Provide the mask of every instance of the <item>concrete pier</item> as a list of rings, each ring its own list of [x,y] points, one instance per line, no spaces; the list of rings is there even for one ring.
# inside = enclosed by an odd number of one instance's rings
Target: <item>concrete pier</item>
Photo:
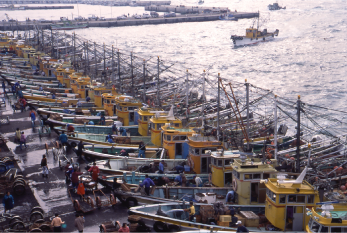
[[[74,6],[23,6],[15,7],[11,6],[13,7],[0,7],[0,10],[41,10],[58,9],[74,9]]]
[[[145,6],[145,10],[149,11],[164,12],[172,12],[184,14],[189,14],[208,13],[215,13],[213,14],[225,13],[229,10],[228,9],[227,7],[208,7],[192,6],[188,6],[182,5],[174,6],[168,5],[170,6],[156,5]]]
[[[130,18],[122,20],[110,19],[103,21],[87,21],[88,27],[114,27],[131,26],[135,26],[153,24],[167,24],[172,23],[195,22],[214,21],[219,20],[220,14],[189,14],[187,15],[180,15],[176,17],[164,18],[164,17],[144,19],[138,19]],[[48,21],[49,23],[30,22],[20,21],[15,22],[0,22],[0,31],[22,31],[30,29],[34,29],[35,24],[36,25],[43,29],[51,29],[52,21]],[[259,17],[258,13],[237,12],[233,13],[234,17],[238,19]],[[58,23],[61,21],[56,21],[53,23]]]

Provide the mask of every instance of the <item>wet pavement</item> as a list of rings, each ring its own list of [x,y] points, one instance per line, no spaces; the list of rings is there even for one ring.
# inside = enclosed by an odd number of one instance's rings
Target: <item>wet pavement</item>
[[[28,111],[13,113],[9,100],[13,103],[15,99],[14,95],[6,98],[6,106],[0,107],[0,118],[6,118],[8,115],[10,119],[10,124],[6,125],[0,125],[0,133],[9,139],[7,143],[7,147],[2,147],[0,153],[0,157],[9,157],[14,156],[18,161],[17,165],[26,180],[29,184],[26,190],[26,194],[22,196],[14,196],[15,206],[11,213],[21,216],[24,220],[29,218],[32,207],[39,206],[44,210],[44,216],[46,221],[56,213],[60,214],[63,221],[66,221],[67,227],[62,231],[69,232],[78,231],[74,226],[75,213],[68,191],[68,184],[66,184],[64,172],[59,167],[59,162],[54,157],[51,149],[48,150],[47,156],[49,172],[48,178],[43,178],[40,164],[43,154],[46,154],[45,143],[52,149],[53,143],[58,139],[58,135],[52,130],[51,136],[45,136],[40,138],[38,132],[39,122],[36,120],[36,127],[32,129]],[[85,227],[84,232],[98,232],[100,224],[104,222],[113,221],[127,222],[127,208],[118,201],[114,207],[103,207],[100,209],[96,209],[89,213],[85,214]],[[17,128],[24,132],[27,137],[27,148],[20,149],[18,145],[13,142],[16,129]],[[68,159],[72,158],[80,164],[81,172],[86,172],[85,167],[88,162],[83,159],[78,159],[73,150],[69,149],[66,156]],[[0,216],[0,230],[6,228],[8,220]],[[4,208],[0,204],[0,213],[4,213]],[[109,196],[110,191],[104,190],[105,194]],[[86,196],[92,196],[91,192],[86,192]]]

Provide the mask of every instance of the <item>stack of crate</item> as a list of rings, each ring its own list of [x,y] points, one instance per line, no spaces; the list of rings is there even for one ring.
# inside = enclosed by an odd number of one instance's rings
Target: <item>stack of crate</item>
[[[245,224],[243,224],[247,227],[258,227],[259,225],[259,216],[254,213],[255,212],[249,211],[240,211],[240,213],[243,217],[244,215],[245,220]]]
[[[209,217],[210,219],[213,215],[214,217],[214,210],[212,205],[202,205],[200,208],[200,212],[202,223],[207,223]]]
[[[219,218],[219,222],[218,220],[217,225],[225,227],[229,227],[229,225],[231,221],[231,216],[229,215],[220,215]]]

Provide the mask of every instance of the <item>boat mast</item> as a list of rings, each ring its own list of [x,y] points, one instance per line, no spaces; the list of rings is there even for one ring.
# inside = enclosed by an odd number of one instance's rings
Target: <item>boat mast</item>
[[[300,173],[300,135],[300,118],[301,104],[300,95],[298,95],[297,106],[297,130],[296,147],[296,172],[299,173]]]
[[[258,11],[258,15],[257,28],[257,32],[259,29],[259,15],[260,17],[259,13],[259,9]]]
[[[248,136],[249,134],[249,119],[250,121],[249,116],[249,82],[248,84],[247,79],[245,79],[246,91],[246,98],[247,114],[247,125],[246,128],[247,126],[246,130]],[[249,139],[247,142],[247,149],[249,149]]]
[[[275,127],[274,134],[274,159],[278,160],[277,159],[277,120],[278,122],[277,115],[277,95],[275,95],[274,102],[274,129]]]
[[[217,104],[218,102],[217,107],[217,140],[219,140],[219,130],[220,132],[219,125],[220,109],[220,73],[218,73],[218,95]]]
[[[188,95],[189,91],[188,80],[188,76],[189,74],[187,69],[186,76],[186,116],[188,120],[188,108],[189,102]]]

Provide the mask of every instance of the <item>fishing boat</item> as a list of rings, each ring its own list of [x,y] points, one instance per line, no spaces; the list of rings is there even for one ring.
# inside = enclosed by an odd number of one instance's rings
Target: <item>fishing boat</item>
[[[256,43],[262,42],[269,41],[274,39],[274,36],[278,36],[279,30],[277,29],[273,32],[268,32],[267,29],[263,29],[263,31],[259,31],[259,29],[257,28],[251,27],[246,29],[246,34],[247,35],[243,36],[232,35],[230,39],[233,41],[234,47],[249,45],[258,44]]]
[[[277,10],[286,9],[286,7],[282,7],[277,4],[279,3],[272,3],[274,4],[269,4],[268,7],[269,10]]]
[[[80,23],[73,23],[69,21],[65,21],[64,24],[52,24],[51,27],[52,30],[71,30],[75,29],[88,28],[88,24]]]
[[[189,207],[188,203],[181,204],[171,203],[133,207],[129,210],[129,213],[138,215],[142,217],[146,224],[153,225],[154,230],[158,233],[164,232],[163,229],[171,229],[173,225],[178,226],[178,230],[183,231],[205,229],[213,231],[235,231],[237,228],[236,221],[241,221],[247,228],[251,232],[264,232],[269,231],[286,232],[291,231],[304,232],[311,217],[305,214],[308,213],[307,207],[314,208],[319,204],[319,195],[318,190],[304,180],[307,169],[306,167],[296,180],[289,180],[280,174],[275,178],[269,178],[261,181],[264,191],[265,205],[231,205],[236,211],[234,218],[229,217],[225,217],[226,210],[223,211],[225,205],[211,205],[199,203],[194,203],[196,214],[194,221],[188,221],[188,212],[183,211]],[[293,213],[293,217],[289,218],[286,213]],[[247,174],[240,178],[244,179]]]
[[[232,14],[225,13],[227,14],[223,14],[219,16],[219,19],[222,20],[237,21],[239,20]]]
[[[257,25],[255,28],[255,21],[253,22],[253,26],[250,27],[246,29],[246,33],[245,36],[231,35],[231,40],[233,41],[234,47],[249,45],[256,44],[260,42],[262,42],[269,41],[274,39],[274,36],[278,36],[279,32],[277,28],[274,32],[268,32],[267,29],[263,29],[263,31],[260,30],[259,23],[259,15],[257,21]]]

